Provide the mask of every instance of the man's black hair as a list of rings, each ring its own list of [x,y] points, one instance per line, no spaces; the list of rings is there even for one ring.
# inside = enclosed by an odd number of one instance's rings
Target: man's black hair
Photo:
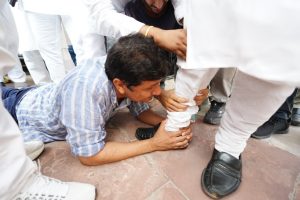
[[[168,60],[167,52],[158,47],[154,42],[152,38],[146,38],[140,34],[134,34],[129,36],[121,37],[117,43],[112,46],[108,53],[107,58],[105,65],[105,70],[109,80],[113,80],[115,78],[122,80],[128,87],[140,85],[142,81],[147,81],[163,79],[168,74],[168,70],[171,64]]]

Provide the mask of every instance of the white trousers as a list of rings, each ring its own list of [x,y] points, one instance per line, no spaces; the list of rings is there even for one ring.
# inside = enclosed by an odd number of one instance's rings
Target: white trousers
[[[40,85],[51,82],[50,76],[44,61],[39,52],[35,41],[35,37],[33,36],[32,29],[29,22],[27,14],[27,12],[25,12],[23,8],[22,1],[19,2],[18,1],[16,5],[13,9],[12,7],[13,14],[16,24],[19,35],[19,52],[22,53],[26,66],[33,80],[36,85]]]
[[[4,5],[1,9],[0,16],[0,30],[1,32],[5,30],[6,31],[10,33],[10,34],[6,36],[6,40],[0,41],[0,46],[3,47],[9,51],[14,57],[15,55],[16,64],[8,73],[9,78],[14,82],[25,82],[26,78],[26,75],[22,69],[21,63],[20,62],[17,56],[18,54],[18,34],[15,30],[15,23],[14,23],[12,14],[9,6],[5,4]],[[7,74],[0,74],[0,82],[3,82],[3,76]],[[11,20],[11,23],[7,23],[7,20]]]
[[[226,107],[225,112],[215,138],[215,148],[220,151],[228,153],[238,158],[238,156],[242,153],[251,134],[261,125],[270,118],[286,99],[293,91],[295,87],[265,81],[248,75],[241,72],[237,71],[231,97],[228,101]],[[176,78],[175,90],[177,95],[187,98],[190,100],[189,104],[190,106],[186,112],[168,112],[168,120],[166,126],[166,130],[171,131],[175,131],[182,127],[189,125],[191,114],[197,113],[197,108],[194,103],[193,99],[199,89],[205,88],[208,84],[210,80],[214,75],[218,69],[197,70],[180,68]]]
[[[57,83],[65,77],[66,73],[66,68],[74,68],[74,65],[70,66],[66,66],[66,63],[73,63],[64,61],[67,55],[67,59],[71,60],[70,55],[68,54],[64,54],[63,50],[64,46],[64,41],[62,29],[62,17],[58,15],[49,15],[30,12],[26,11],[30,25],[39,50],[41,55],[45,62],[49,72],[52,81]]]
[[[38,50],[35,50],[31,51],[24,51],[23,53],[23,57],[29,72],[33,80],[36,85],[41,85],[52,82],[48,71],[43,59]]]
[[[13,119],[4,107],[1,99],[0,102],[0,156],[1,160],[0,165],[0,199],[10,199],[18,193],[21,189],[25,185],[28,178],[36,169],[36,167],[30,159],[25,153],[23,141],[20,131],[17,126],[17,125]],[[7,45],[12,45],[17,42],[18,38],[16,34],[16,29],[12,15],[8,6],[8,2],[4,0],[0,0],[0,71],[5,70],[9,67],[13,65],[13,55],[6,50]],[[1,29],[4,27],[10,27],[10,29]],[[16,38],[11,38],[12,34],[16,36]],[[7,42],[10,41],[11,43]],[[0,94],[1,96],[1,89]]]
[[[200,70],[179,68],[177,72],[175,84],[175,92],[177,96],[185,97],[185,98],[189,99],[188,105],[188,109],[183,112],[168,112],[168,119],[166,125],[166,131],[176,131],[183,127],[190,125],[190,120],[192,115],[197,113],[199,108],[195,103],[194,98],[199,90],[206,88],[211,80],[215,75],[219,69],[202,69]]]
[[[29,177],[36,169],[36,167],[29,157],[27,157],[25,153],[23,141],[20,131],[17,126],[17,125],[13,119],[4,107],[1,99],[0,102],[0,156],[1,160],[0,165],[0,199],[10,199],[17,194],[26,183]]]
[[[222,68],[218,70],[218,71],[211,81],[210,84],[210,93],[211,95],[210,100],[214,100],[218,102],[221,102],[226,103],[231,94],[233,83],[237,68]]]

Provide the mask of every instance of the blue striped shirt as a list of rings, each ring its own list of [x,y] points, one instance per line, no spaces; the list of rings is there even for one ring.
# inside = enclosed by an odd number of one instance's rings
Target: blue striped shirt
[[[96,154],[104,147],[106,134],[105,127],[106,121],[118,110],[127,106],[131,112],[136,116],[150,107],[145,103],[130,102],[129,98],[124,100],[119,105],[117,99],[115,90],[111,81],[109,81],[105,73],[104,66],[106,57],[102,57],[95,59],[86,61],[80,66],[71,71],[59,84],[48,84],[29,91],[20,102],[17,106],[17,117],[20,128],[24,136],[25,141],[37,139],[47,142],[65,140],[70,144],[72,153],[77,156],[91,156]]]

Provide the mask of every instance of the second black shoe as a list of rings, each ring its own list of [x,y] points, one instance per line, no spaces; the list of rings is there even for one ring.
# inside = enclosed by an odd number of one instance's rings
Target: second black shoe
[[[257,129],[257,130],[250,136],[257,139],[262,139],[270,137],[273,134],[283,134],[287,133],[289,128],[289,124],[288,120],[276,117],[271,117],[271,119],[270,119]]]
[[[211,100],[211,104],[210,108],[205,115],[203,121],[206,123],[214,125],[219,125],[222,117],[224,113],[225,109],[226,103],[218,102],[213,100],[212,102]]]
[[[153,127],[147,128],[137,128],[136,133],[135,135],[138,140],[144,140],[152,138],[154,136],[160,125],[160,123],[158,124]]]

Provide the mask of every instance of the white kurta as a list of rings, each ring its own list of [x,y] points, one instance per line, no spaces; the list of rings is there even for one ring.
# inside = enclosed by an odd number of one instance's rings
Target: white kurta
[[[266,80],[287,83],[296,86],[300,86],[300,1],[296,0],[245,0],[241,1],[227,0],[186,0],[186,12],[185,21],[187,29],[187,63],[186,68],[197,69],[201,68],[228,67],[236,66],[242,71],[250,75]]]

